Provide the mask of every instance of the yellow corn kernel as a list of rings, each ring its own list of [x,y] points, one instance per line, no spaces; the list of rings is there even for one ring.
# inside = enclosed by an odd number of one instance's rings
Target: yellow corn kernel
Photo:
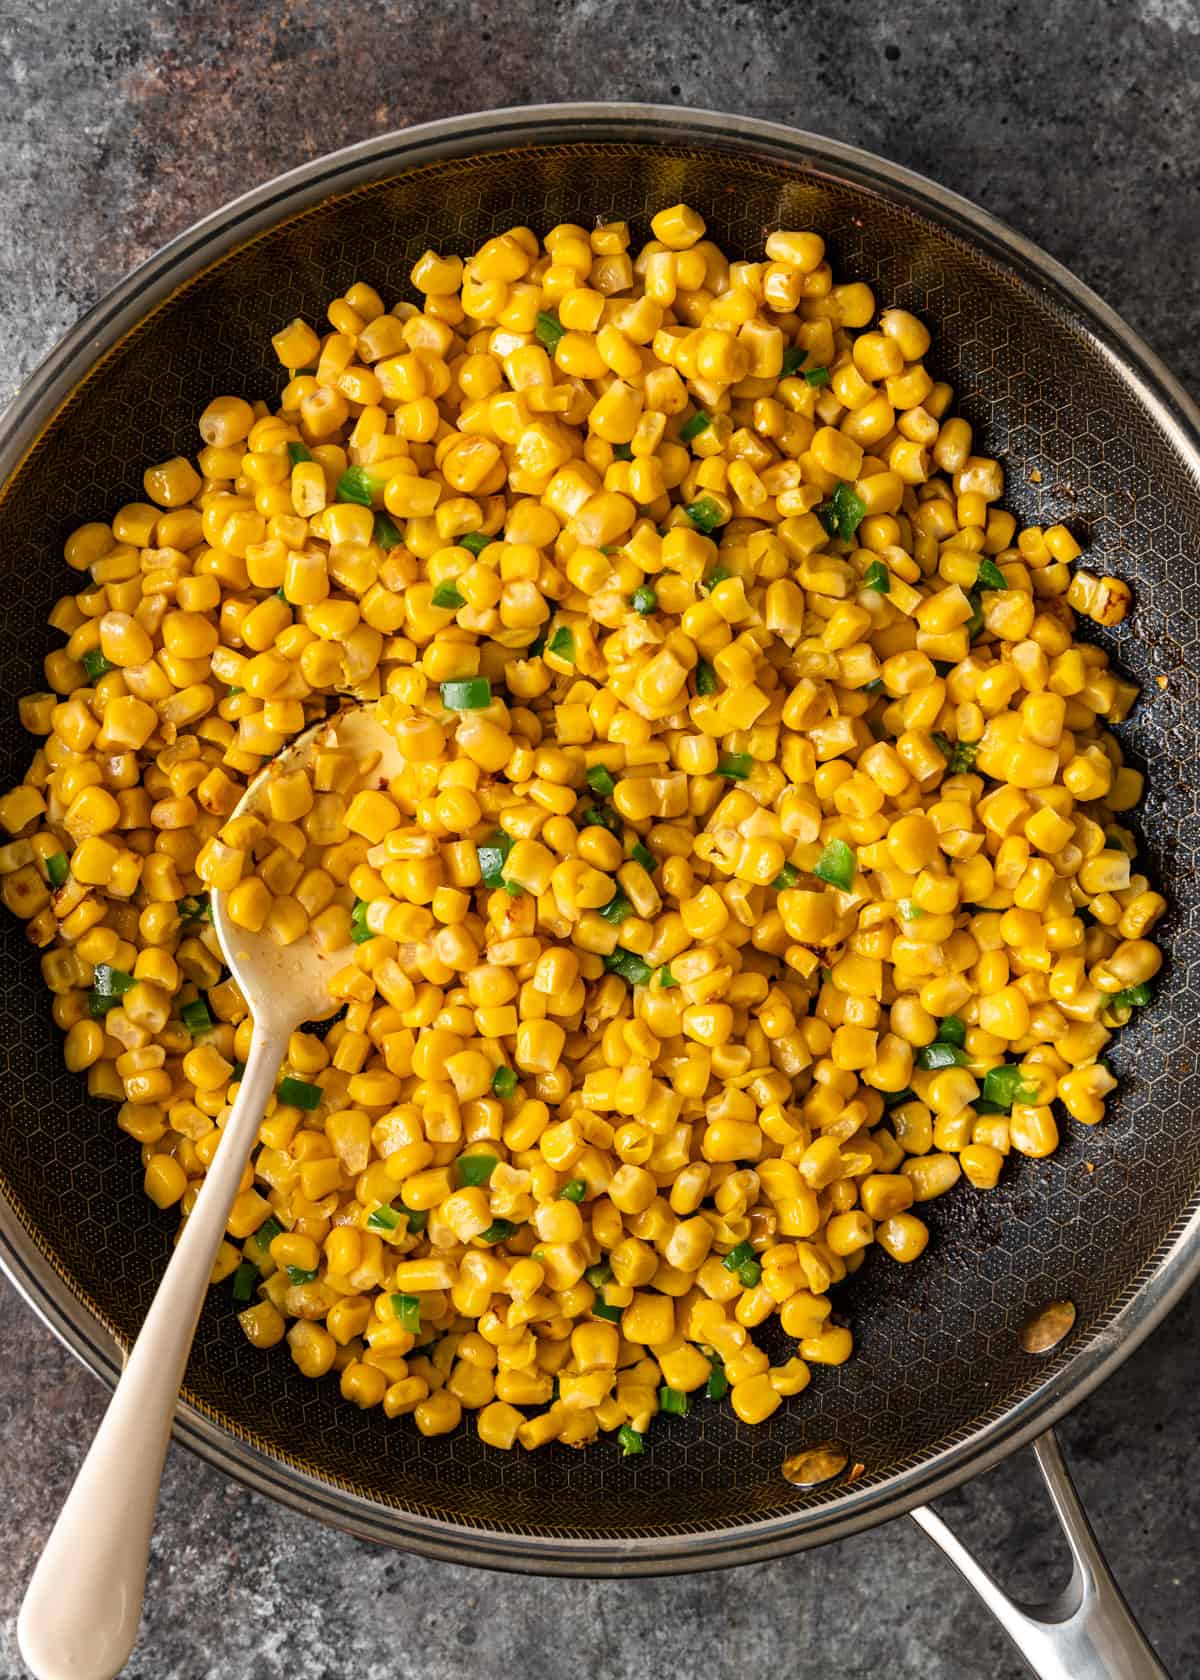
[[[782,1394],[773,1383],[769,1371],[759,1371],[733,1384],[730,1391],[730,1401],[736,1414],[742,1422],[749,1424],[761,1423],[773,1414],[782,1403]]]
[[[277,1308],[267,1299],[238,1314],[238,1321],[246,1337],[254,1346],[265,1349],[275,1346],[285,1337],[285,1322]]]
[[[678,204],[658,212],[651,220],[651,229],[655,239],[672,251],[687,251],[702,239],[706,230],[704,218],[684,204]]]
[[[905,1212],[893,1215],[880,1223],[876,1229],[875,1240],[892,1258],[903,1263],[909,1263],[918,1258],[928,1244],[929,1230],[920,1219],[910,1213]]]
[[[911,1158],[903,1163],[902,1171],[912,1182],[914,1198],[918,1202],[932,1199],[948,1191],[958,1180],[961,1175],[959,1163],[953,1155],[938,1153]]]
[[[667,1342],[673,1337],[675,1328],[675,1317],[673,1304],[669,1296],[638,1290],[622,1314],[621,1333],[627,1341],[655,1347]]]
[[[145,1194],[159,1207],[164,1209],[178,1203],[187,1188],[187,1176],[178,1162],[170,1156],[162,1154],[152,1154],[146,1167],[144,1183]]]

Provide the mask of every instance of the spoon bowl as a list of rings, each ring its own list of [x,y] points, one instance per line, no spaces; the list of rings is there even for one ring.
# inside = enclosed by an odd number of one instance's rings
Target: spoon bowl
[[[20,1651],[37,1680],[114,1680],[133,1650],[140,1618],[154,1511],[179,1390],[214,1264],[267,1103],[274,1091],[291,1032],[307,1021],[329,1017],[339,1007],[329,997],[327,980],[344,965],[352,946],[321,953],[307,934],[285,947],[266,932],[253,933],[232,922],[227,891],[211,893],[213,921],[223,953],[253,1017],[254,1032],[236,1100],[223,1125],[220,1143],[102,1421],[28,1586],[18,1621]],[[268,764],[245,791],[232,816],[259,812],[273,779],[308,766],[320,748],[348,748],[363,765],[388,780],[401,766],[397,744],[376,719],[373,704],[348,707],[311,727]]]
[[[289,945],[280,945],[265,929],[254,933],[235,923],[230,916],[228,891],[214,891],[211,895],[212,918],[228,968],[251,1009],[257,1036],[292,1030],[302,1022],[328,1019],[340,1006],[328,996],[327,982],[345,963],[353,945],[322,953],[306,934]],[[375,719],[373,702],[347,707],[311,726],[270,761],[246,789],[232,816],[263,812],[270,783],[309,765],[318,750],[342,748],[364,762],[376,755],[380,779],[387,780],[399,772],[402,762],[394,737]]]

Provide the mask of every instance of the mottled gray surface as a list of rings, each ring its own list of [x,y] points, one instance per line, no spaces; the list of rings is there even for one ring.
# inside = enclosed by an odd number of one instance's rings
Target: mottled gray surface
[[[24,0],[19,21],[0,9],[0,402],[102,291],[174,232],[257,181],[326,150],[391,127],[467,109],[549,99],[618,97],[738,108],[859,142],[956,188],[1031,235],[1103,293],[1193,388],[1200,390],[1193,279],[1200,238],[1200,4],[1195,0],[1052,0],[1049,6],[911,0],[903,14],[858,0],[809,6],[794,0],[696,0],[671,8],[630,0],[488,0],[263,7],[245,0],[155,6]],[[933,1680],[1016,1680],[1022,1669],[950,1570],[906,1522],[792,1560],[722,1576],[601,1584],[509,1580],[376,1551],[268,1506],[177,1451],[170,1459],[154,1548],[146,1632],[128,1673],[139,1680],[446,1680],[450,1677],[639,1680],[652,1673],[725,1680],[766,1673]],[[1200,1530],[1192,1417],[1200,1298],[1193,1297],[1062,1431],[1103,1544],[1176,1679],[1200,1672]],[[0,1285],[0,1675],[18,1676],[14,1614],[26,1574],[101,1413],[100,1391]],[[1027,1464],[1014,1464],[942,1506],[1019,1592],[1044,1592],[1059,1560]]]

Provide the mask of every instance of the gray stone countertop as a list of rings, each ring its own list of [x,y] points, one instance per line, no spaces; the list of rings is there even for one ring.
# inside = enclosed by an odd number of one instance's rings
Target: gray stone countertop
[[[0,16],[0,402],[110,284],[188,223],[276,172],[374,132],[468,109],[571,98],[638,99],[742,110],[860,143],[964,193],[1035,239],[1096,288],[1199,393],[1194,270],[1200,243],[1200,5],[1197,0],[911,1],[905,9],[852,0],[640,0],[457,0],[265,6],[245,0],[143,5],[131,0],[27,0]],[[568,1582],[487,1575],[371,1548],[276,1508],[173,1449],[154,1540],[144,1634],[127,1673],[135,1680],[492,1680],[525,1673],[537,1680],[640,1680],[653,1674],[729,1680],[764,1674],[954,1680],[1017,1680],[1022,1666],[950,1568],[904,1520],[836,1546],[732,1573],[654,1581]],[[1193,1295],[1061,1432],[1106,1553],[1176,1680],[1200,1672],[1200,1519],[1193,1417],[1200,1297]],[[14,1618],[25,1579],[102,1412],[103,1393],[0,1283],[0,1676],[20,1676]],[[1041,1596],[1063,1566],[1028,1464],[1018,1459],[940,1505],[1015,1590]]]

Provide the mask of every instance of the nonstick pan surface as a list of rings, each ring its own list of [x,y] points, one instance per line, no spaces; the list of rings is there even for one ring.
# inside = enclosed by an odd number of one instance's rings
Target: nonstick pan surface
[[[715,1402],[655,1428],[643,1457],[624,1461],[612,1445],[503,1454],[483,1447],[469,1426],[438,1440],[340,1401],[335,1383],[302,1379],[285,1350],[256,1353],[238,1330],[227,1288],[212,1291],[190,1363],[179,1435],[222,1469],[310,1514],[373,1538],[465,1562],[568,1573],[656,1572],[741,1562],[835,1537],[905,1510],[1011,1451],[1084,1395],[1157,1321],[1200,1266],[1200,1132],[1195,1123],[1200,994],[1196,877],[1200,627],[1200,417],[1154,357],[1088,292],[1043,254],[954,196],[860,151],[772,125],[652,107],[571,106],[496,113],[393,134],[317,162],[250,195],[184,235],[97,307],[36,374],[0,427],[0,584],[0,771],[6,784],[22,774],[32,747],[16,720],[16,698],[43,685],[41,658],[58,640],[44,622],[55,597],[78,586],[60,556],[69,530],[140,496],[144,464],[197,449],[196,416],[215,393],[276,398],[281,379],[269,335],[294,314],[319,322],[327,299],[361,277],[392,299],[412,295],[407,274],[424,248],[466,251],[503,226],[626,216],[641,239],[655,208],[686,199],[730,256],[756,255],[771,227],[815,227],[828,239],[835,271],[918,313],[933,330],[932,370],[950,381],[983,449],[1007,462],[1007,503],[1024,523],[1066,521],[1090,550],[1089,564],[1132,582],[1136,613],[1104,643],[1145,693],[1119,737],[1151,790],[1135,824],[1173,912],[1158,932],[1170,957],[1156,1003],[1121,1035],[1111,1058],[1122,1085],[1101,1128],[1064,1124],[1061,1149],[1047,1162],[1013,1158],[994,1192],[958,1189],[927,1207],[933,1241],[920,1263],[901,1268],[876,1249],[835,1300],[856,1331],[856,1356],[754,1429]],[[19,922],[0,923],[0,1257],[29,1300],[95,1371],[111,1381],[152,1297],[176,1222],[144,1200],[137,1147],[62,1065],[59,1036]],[[1018,1332],[1030,1315],[1061,1298],[1075,1303],[1074,1333],[1041,1360],[1023,1351]],[[828,1440],[844,1444],[848,1468],[820,1488],[793,1487],[780,1472],[784,1459]]]

